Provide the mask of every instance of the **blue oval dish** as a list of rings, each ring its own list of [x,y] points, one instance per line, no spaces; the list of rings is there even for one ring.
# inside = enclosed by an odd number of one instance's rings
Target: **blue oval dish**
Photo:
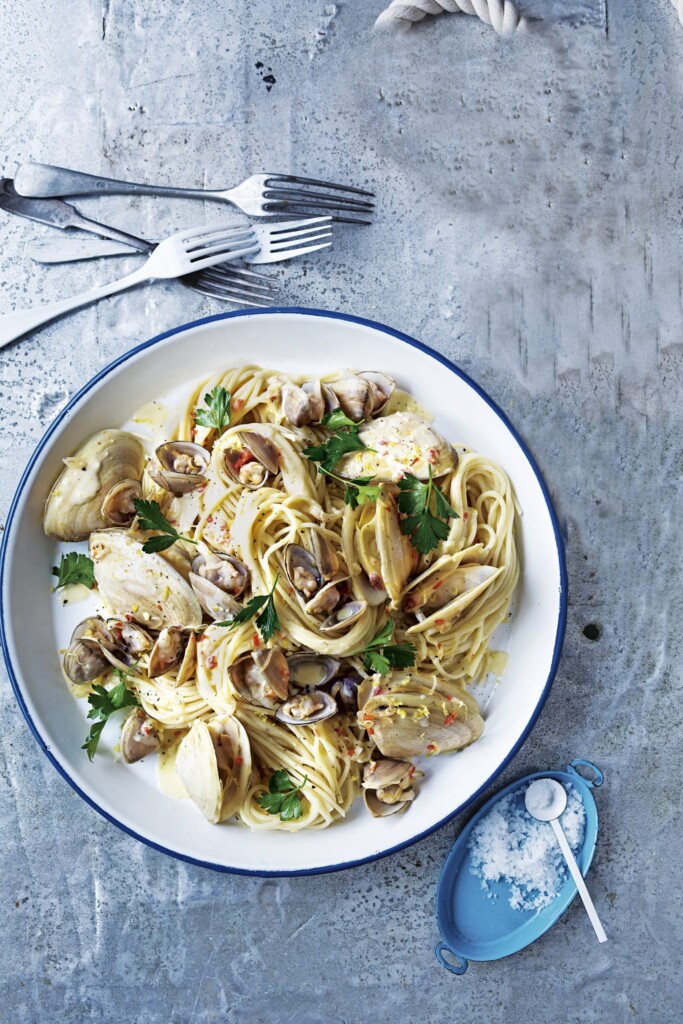
[[[464,974],[470,961],[493,961],[517,952],[529,945],[553,926],[567,908],[578,892],[570,874],[558,895],[548,907],[528,911],[511,908],[509,901],[510,887],[507,882],[491,883],[488,894],[481,886],[481,879],[472,873],[468,841],[474,826],[505,796],[518,790],[520,804],[523,808],[523,790],[531,782],[540,778],[554,778],[565,786],[573,785],[583,802],[586,815],[585,833],[582,847],[576,853],[576,860],[584,878],[589,868],[595,851],[598,831],[598,812],[591,790],[603,783],[603,774],[594,764],[582,759],[575,759],[565,770],[534,773],[517,780],[492,797],[469,822],[460,834],[443,867],[437,891],[436,916],[442,940],[436,947],[435,954],[440,963],[454,974]],[[594,775],[589,780],[578,772],[579,767],[587,769]],[[451,959],[446,960],[444,953],[450,954]]]

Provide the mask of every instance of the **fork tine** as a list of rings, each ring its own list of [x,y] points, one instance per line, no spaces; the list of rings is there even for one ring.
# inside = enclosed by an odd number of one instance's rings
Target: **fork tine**
[[[338,199],[334,196],[316,192],[291,189],[273,189],[263,192],[264,199],[270,199],[278,201],[309,206],[313,205],[323,209],[336,209],[371,213],[375,208],[373,203],[368,203],[342,197]]]
[[[281,214],[295,214],[306,215],[306,210],[301,210],[296,208],[296,204],[292,207],[286,207],[278,203],[264,203],[262,216],[266,217]],[[340,223],[346,223],[360,225],[372,225],[373,221],[359,216],[355,217],[333,213],[329,216],[333,222]],[[310,219],[314,219],[313,214]]]
[[[327,242],[315,245],[306,245],[297,249],[287,249],[274,252],[269,252],[264,260],[260,261],[257,255],[252,261],[247,257],[247,261],[253,262],[275,262],[287,260],[313,252],[331,246],[332,242]]]
[[[246,239],[249,239],[253,234],[253,229],[250,224],[246,229],[234,234],[225,234],[225,232],[217,231],[207,235],[200,239],[192,240],[191,244],[185,244],[185,251],[189,254],[207,249],[211,244],[215,245],[220,243],[232,245]]]
[[[201,272],[198,276],[208,283],[210,282],[229,288],[235,287],[241,290],[252,292],[256,295],[262,292],[264,297],[279,290],[280,286],[278,282],[268,279],[268,284],[254,283],[248,280],[236,279],[232,278],[228,275],[216,269],[210,269]]]
[[[291,220],[279,222],[268,227],[268,231],[272,234],[276,234],[289,231],[301,227],[312,227],[316,225],[326,224],[330,222],[332,218],[328,215],[323,215],[319,216],[312,216],[306,217],[296,220]]]
[[[238,290],[228,289],[199,279],[189,283],[189,286],[198,292],[226,301],[230,301],[238,305],[261,307],[265,307],[271,304],[266,297],[249,294],[243,294]]]
[[[273,252],[284,252],[293,246],[298,245],[308,245],[332,237],[332,232],[328,231],[306,236],[282,239],[275,241],[274,239],[268,247],[268,251]]]
[[[292,175],[289,176],[276,174],[268,174],[266,177],[266,186],[272,181],[277,182],[285,182],[302,185],[309,185],[366,196],[374,198],[375,194],[373,192],[351,186],[342,185],[329,182]]]
[[[177,234],[178,240],[186,242],[219,231],[224,235],[239,230],[243,230],[249,227],[249,219],[245,216],[238,216],[229,221],[210,224],[192,228]]]
[[[190,259],[193,271],[199,271],[229,260],[236,260],[260,251],[259,243],[255,241],[251,244],[245,245],[234,250],[221,246],[216,249],[204,251],[202,255],[198,255]]]

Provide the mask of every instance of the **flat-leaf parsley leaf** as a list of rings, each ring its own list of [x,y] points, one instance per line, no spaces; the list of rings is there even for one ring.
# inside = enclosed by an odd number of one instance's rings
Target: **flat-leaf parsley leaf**
[[[412,643],[407,641],[399,644],[392,643],[394,633],[395,623],[393,619],[389,619],[367,646],[364,652],[364,666],[368,672],[386,675],[391,668],[405,668],[415,665],[416,649]]]
[[[143,551],[147,553],[160,552],[167,549],[179,539],[194,544],[198,542],[182,535],[170,524],[161,511],[160,505],[155,501],[150,501],[134,498],[133,503],[138,519],[139,526],[144,530],[154,530],[161,531],[157,535],[147,539],[143,545]]]
[[[255,596],[250,599],[239,613],[232,619],[214,623],[216,625],[231,628],[249,621],[260,611],[260,613],[256,619],[256,624],[260,631],[263,639],[266,644],[280,628],[280,624],[274,604],[274,594],[280,572],[277,572],[271,589],[268,594]]]
[[[358,424],[351,420],[339,409],[324,416],[322,423],[332,431],[329,438],[321,445],[307,447],[301,452],[305,457],[314,462],[319,463],[323,471],[332,472],[336,464],[343,455],[356,451],[375,451],[366,446],[358,434]]]
[[[272,774],[269,781],[269,792],[262,794],[258,797],[258,804],[271,815],[279,814],[281,821],[296,819],[302,816],[302,810],[300,793],[308,779],[305,775],[300,785],[295,784],[285,769],[280,769]]]
[[[122,708],[140,706],[138,699],[127,687],[126,682],[128,673],[124,673],[115,668],[114,673],[120,681],[109,690],[98,684],[94,685],[88,697],[90,708],[87,718],[94,721],[86,741],[81,747],[87,751],[89,761],[93,761],[103,729],[110,716]]]
[[[209,392],[205,394],[204,401],[206,408],[199,406],[195,411],[195,422],[200,425],[221,432],[229,425],[231,416],[231,393],[218,384]]]
[[[450,505],[440,490],[433,482],[432,469],[430,464],[428,481],[423,482],[408,472],[398,483],[399,490],[398,507],[404,517],[400,523],[403,534],[408,535],[412,545],[420,552],[424,554],[434,549],[442,541],[447,539],[449,532],[448,521],[459,516]],[[432,497],[434,501],[434,512],[432,512]]]
[[[59,567],[52,567],[52,575],[58,577],[58,582],[53,589],[56,590],[65,586],[75,584],[82,584],[91,589],[95,587],[96,583],[94,573],[94,563],[87,555],[73,551],[61,555]]]

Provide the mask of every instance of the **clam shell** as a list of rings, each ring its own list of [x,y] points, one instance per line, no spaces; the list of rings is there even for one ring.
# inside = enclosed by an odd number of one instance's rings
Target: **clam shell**
[[[380,564],[380,571],[384,587],[391,601],[390,607],[395,610],[398,606],[405,586],[418,561],[418,554],[407,536],[402,534],[397,504],[386,485],[380,485],[375,516],[375,535]]]
[[[229,554],[216,552],[206,549],[199,552],[192,562],[192,572],[208,581],[226,593],[238,597],[243,593],[249,578],[249,570],[243,563]]]
[[[409,589],[404,602],[404,611],[422,614],[421,621],[411,626],[406,632],[412,634],[425,631],[430,628],[447,629],[453,620],[463,614],[466,610],[493,582],[503,572],[503,568],[485,565],[458,565],[452,568],[447,555],[445,560],[441,559],[422,575]]]
[[[116,617],[130,617],[146,627],[159,631],[166,626],[200,627],[202,620],[202,610],[193,590],[180,573],[158,554],[143,552],[141,543],[121,529],[95,531],[90,538],[90,556],[93,560],[95,578],[101,595],[107,606]]]
[[[133,435],[124,431],[107,429],[94,435],[71,457],[64,460],[66,466],[53,486],[46,502],[44,517],[44,530],[46,534],[67,541],[85,540],[91,532],[105,528],[109,524],[102,511],[103,502],[117,483],[129,480],[141,480],[145,458],[142,443]]]
[[[135,517],[136,513],[133,501],[142,497],[142,487],[140,481],[127,479],[119,482],[107,493],[102,503],[101,513],[106,522],[115,526],[125,526],[130,525]]]
[[[319,627],[320,631],[325,632],[336,632],[357,621],[367,608],[366,602],[362,601],[352,601],[338,607]]]
[[[330,694],[316,690],[295,695],[279,707],[276,712],[275,717],[280,721],[291,726],[309,726],[329,718],[337,712],[337,704]]]
[[[157,485],[178,496],[191,492],[205,484],[205,474],[209,464],[210,457],[208,451],[196,443],[184,441],[171,441],[158,446],[155,453],[160,467],[149,468],[149,475]]]
[[[229,594],[204,577],[190,572],[189,581],[193,591],[202,608],[211,616],[214,621],[219,622],[232,620],[241,609],[236,600]]]
[[[286,658],[279,648],[275,647],[267,650],[256,650],[240,658],[229,667],[230,678],[235,688],[244,699],[256,705],[271,708],[275,707],[278,703],[287,699],[289,683],[289,669]]]
[[[313,653],[294,654],[287,658],[290,685],[298,689],[316,689],[324,686],[333,679],[339,669],[339,661],[331,657]]]
[[[247,791],[251,774],[251,753],[248,737],[241,723],[234,716],[226,715],[208,721],[196,720],[179,745],[175,763],[175,768],[190,797],[209,822],[214,823],[224,820],[236,811],[243,802]]]
[[[120,749],[123,761],[129,764],[137,762],[146,756],[157,751],[160,745],[160,737],[155,723],[142,708],[135,708],[126,718],[121,729],[120,744]]]

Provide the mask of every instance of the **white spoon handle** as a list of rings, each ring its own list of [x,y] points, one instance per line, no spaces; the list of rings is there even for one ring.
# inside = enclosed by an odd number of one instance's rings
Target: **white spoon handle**
[[[557,819],[552,819],[551,824],[568,866],[583,902],[600,944],[607,941],[607,936],[601,923],[596,910],[561,825]]]

